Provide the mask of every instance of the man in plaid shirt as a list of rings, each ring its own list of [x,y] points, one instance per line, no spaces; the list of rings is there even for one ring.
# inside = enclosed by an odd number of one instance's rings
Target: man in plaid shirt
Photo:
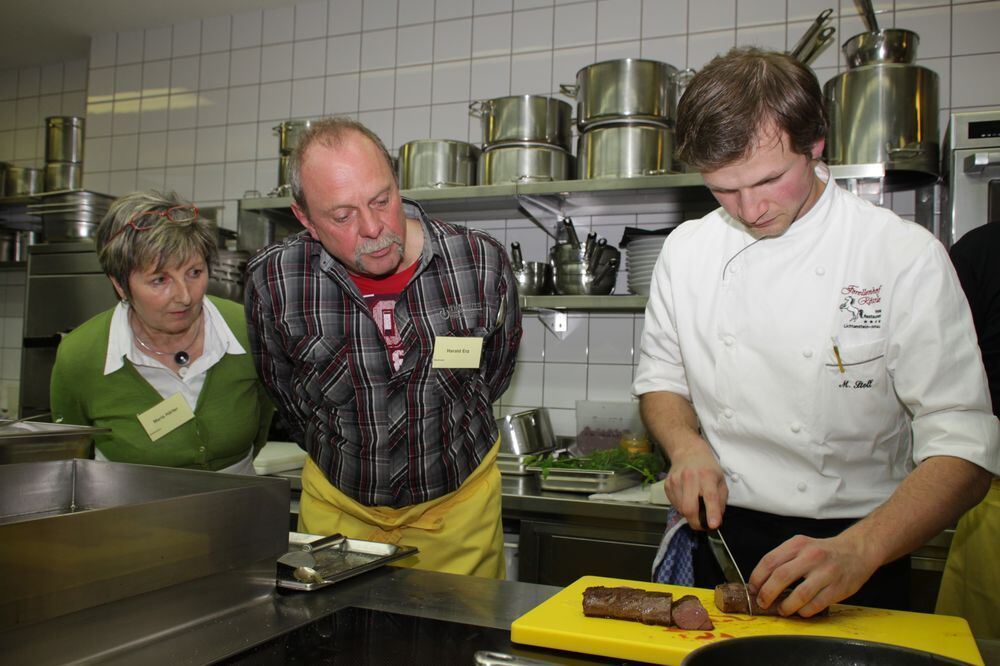
[[[416,546],[420,553],[400,563],[420,568],[503,578],[500,477],[496,462],[499,441],[492,406],[509,384],[522,331],[515,282],[504,248],[488,234],[429,219],[416,204],[401,198],[390,156],[377,136],[360,124],[345,118],[328,118],[313,124],[303,135],[288,164],[294,213],[306,230],[260,252],[247,266],[245,297],[251,349],[260,374],[293,437],[310,455],[303,472],[299,525],[301,531]]]

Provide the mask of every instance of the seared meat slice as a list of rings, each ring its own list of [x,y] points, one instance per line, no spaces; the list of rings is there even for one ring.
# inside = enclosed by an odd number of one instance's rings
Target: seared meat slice
[[[671,613],[673,622],[678,628],[692,630],[713,630],[714,626],[710,619],[707,611],[698,598],[692,595],[685,595],[675,601]]]
[[[627,587],[594,586],[584,589],[583,608],[585,616],[629,620],[653,625],[670,626],[672,597],[671,593],[653,592]]]
[[[747,596],[741,583],[724,583],[715,588],[715,604],[718,609],[725,613],[747,614],[749,612],[747,606]],[[757,591],[754,587],[748,586],[753,615],[760,615],[779,616],[778,607],[783,600],[792,593],[790,588],[782,591],[768,609],[759,607],[756,600]],[[825,609],[816,615],[827,615],[829,609]]]

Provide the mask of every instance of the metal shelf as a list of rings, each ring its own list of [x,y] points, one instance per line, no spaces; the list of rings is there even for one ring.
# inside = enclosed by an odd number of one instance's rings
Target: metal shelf
[[[583,311],[627,311],[632,312],[644,310],[648,297],[643,295],[540,295],[538,296],[520,296],[519,300],[522,310],[549,309]]]
[[[468,186],[447,188],[427,188],[403,190],[401,195],[420,202],[427,214],[446,221],[497,219],[523,216],[518,197],[529,197],[543,200],[566,216],[583,215],[654,213],[683,209],[684,204],[714,202],[699,173],[680,173],[653,176]],[[287,216],[292,200],[287,197],[261,197],[240,200],[240,208],[245,211]],[[885,177],[883,164],[830,166],[833,177],[838,180],[877,180]]]

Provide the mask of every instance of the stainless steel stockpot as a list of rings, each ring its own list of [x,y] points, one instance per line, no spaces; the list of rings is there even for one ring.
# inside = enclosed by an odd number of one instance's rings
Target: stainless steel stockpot
[[[914,186],[933,181],[939,172],[938,77],[934,71],[920,66],[903,64],[877,64],[853,68],[837,75],[825,84],[824,93],[830,124],[826,144],[826,159],[830,165],[882,163],[886,171],[886,180],[892,185],[908,184]]]
[[[85,119],[81,117],[67,116],[55,116],[46,118],[46,162],[62,162],[79,163],[83,162]]]
[[[583,179],[606,178],[621,178],[668,173],[673,167],[674,131],[664,123],[609,123],[590,127],[581,134],[578,140],[578,178]]]
[[[408,142],[399,148],[398,166],[401,189],[436,188],[472,185],[476,183],[476,172],[480,151],[475,145],[465,142],[453,140],[426,139]]]
[[[305,131],[309,129],[314,121],[310,120],[292,120],[283,122],[272,128],[274,133],[279,137],[279,150],[281,155],[288,155],[292,153],[296,146],[300,137]]]
[[[82,163],[70,162],[50,162],[45,165],[44,182],[44,191],[48,192],[57,191],[82,189],[83,167]]]
[[[519,183],[552,181],[572,178],[573,168],[573,159],[569,151],[553,145],[538,143],[522,143],[518,144],[506,144],[484,149],[479,161],[478,174],[479,184],[486,185],[516,182]]]
[[[43,173],[41,169],[29,167],[9,166],[6,173],[5,180],[5,196],[14,196],[35,194],[41,192],[43,188]]]
[[[514,142],[533,142],[550,144],[570,150],[572,138],[572,107],[569,103],[554,98],[536,95],[518,95],[475,101],[469,105],[471,114],[480,118],[482,127],[483,143],[486,147]]]
[[[678,69],[661,61],[628,58],[595,63],[581,69],[577,72],[575,85],[560,85],[562,93],[576,97],[576,117],[578,126],[582,130],[594,123],[614,119],[646,120],[662,122],[675,119],[678,94],[678,86],[686,82],[686,78],[678,76]]]

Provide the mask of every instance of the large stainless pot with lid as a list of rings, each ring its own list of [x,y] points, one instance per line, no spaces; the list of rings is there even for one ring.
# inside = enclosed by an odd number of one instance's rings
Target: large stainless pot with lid
[[[579,128],[583,130],[595,122],[612,119],[623,119],[657,121],[675,120],[677,99],[689,76],[689,71],[680,72],[673,66],[663,62],[643,59],[626,58],[601,62],[584,67],[577,72],[575,85],[560,85],[562,93],[576,98],[576,117]]]
[[[827,162],[832,165],[882,163],[886,171],[886,183],[891,186],[917,186],[933,182],[939,171],[938,92],[938,75],[930,69],[910,64],[873,64],[853,68],[830,79],[823,88],[830,124],[825,150]]]
[[[615,122],[592,126],[580,135],[578,142],[578,179],[607,178],[621,178],[668,173],[673,167],[673,130],[664,123],[645,123]]]
[[[309,129],[314,121],[310,120],[292,120],[283,122],[272,128],[274,133],[279,137],[279,149],[281,155],[290,155],[295,148],[299,139],[304,132]]]
[[[478,147],[466,142],[451,140],[426,139],[412,141],[402,145],[399,150],[398,170],[401,189],[456,187],[475,184],[477,167],[480,151]]]
[[[46,117],[46,162],[62,162],[79,163],[83,162],[84,137],[85,119],[81,117],[65,116]]]
[[[480,157],[478,169],[478,182],[483,185],[514,183],[543,182],[568,179],[572,177],[572,156],[567,150],[553,145],[537,143],[514,144],[485,147]]]
[[[472,102],[469,106],[471,114],[481,119],[484,146],[491,146],[500,144],[528,142],[551,144],[569,150],[571,146],[572,132],[572,106],[565,101],[538,95],[515,95]]]

